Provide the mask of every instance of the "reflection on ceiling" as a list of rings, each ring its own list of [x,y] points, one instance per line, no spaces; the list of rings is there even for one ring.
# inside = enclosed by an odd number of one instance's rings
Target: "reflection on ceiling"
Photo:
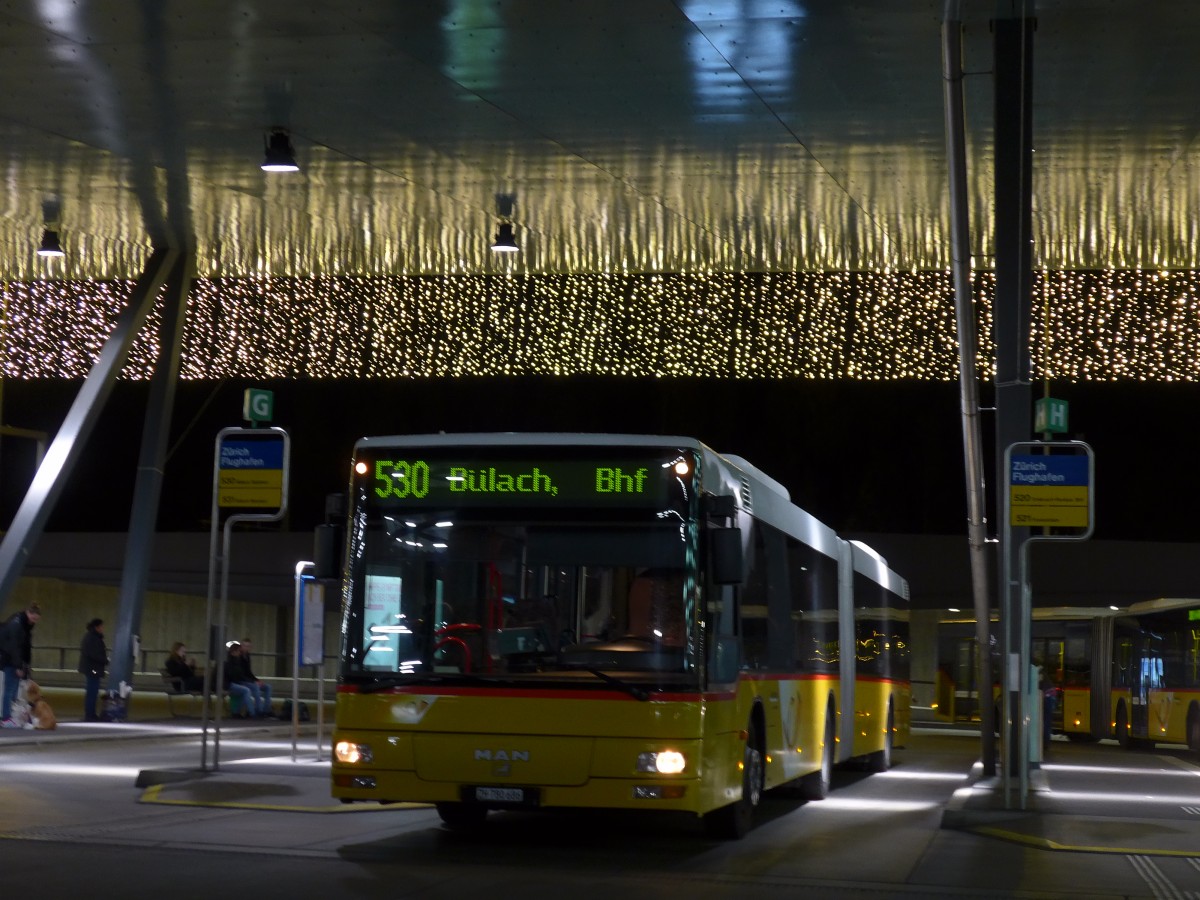
[[[938,1],[899,4],[885,0],[424,0],[420,3],[330,4],[313,0],[196,0],[183,4],[9,0],[0,4],[0,43],[7,89],[0,93],[0,278],[135,278],[154,243],[194,244],[201,277],[471,274],[946,270],[950,264]],[[1175,0],[1122,4],[1041,0],[1034,49],[1034,263],[1044,269],[1193,268],[1200,258],[1200,233],[1193,211],[1200,193],[1199,16]],[[974,265],[991,268],[991,5],[965,4],[967,115]],[[265,134],[275,126],[289,130],[302,168],[297,174],[260,171]],[[502,256],[489,251],[501,194],[514,198],[511,214],[521,252]],[[49,262],[34,255],[51,206],[67,257]]]

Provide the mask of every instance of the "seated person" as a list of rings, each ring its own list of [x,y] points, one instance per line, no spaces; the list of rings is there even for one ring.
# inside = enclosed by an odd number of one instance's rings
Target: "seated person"
[[[172,646],[166,661],[165,666],[167,673],[174,681],[177,691],[194,691],[199,692],[203,690],[204,680],[203,676],[196,671],[194,661],[187,657],[185,643],[176,641]]]
[[[256,705],[249,686],[245,669],[241,654],[241,646],[239,642],[229,642],[227,655],[223,665],[223,679],[224,690],[229,694],[231,714],[237,717],[246,718],[250,717]]]
[[[241,681],[247,688],[254,701],[253,705],[249,707],[252,716],[260,718],[273,716],[271,686],[262,680],[253,672],[251,659],[252,647],[251,639],[245,637],[240,643],[240,663],[243,674]]]

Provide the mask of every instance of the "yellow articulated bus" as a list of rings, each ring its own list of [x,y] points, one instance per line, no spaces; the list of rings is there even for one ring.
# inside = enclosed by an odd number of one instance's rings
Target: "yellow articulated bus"
[[[1032,609],[1031,638],[1031,663],[1039,669],[1044,702],[1043,713],[1051,732],[1060,733],[1075,741],[1097,740],[1109,736],[1112,633],[1118,613],[1115,608],[1047,607]],[[938,667],[935,684],[935,715],[947,722],[979,722],[978,655],[974,618],[962,614],[941,619],[938,629]],[[996,722],[1000,717],[1000,657],[993,643],[989,668],[996,676],[983,695],[993,703]],[[999,624],[993,617],[989,630],[994,636]]]
[[[794,505],[782,486],[739,457],[718,454],[693,438],[658,436],[543,434],[434,435],[362,438],[352,461],[332,792],[344,801],[431,802],[451,829],[479,828],[490,810],[578,807],[670,811],[699,816],[713,834],[740,838],[747,830],[764,791],[793,783],[814,799],[827,795],[834,765],[856,758],[883,770],[910,730],[908,584],[868,547],[847,541]]]
[[[1200,598],[1162,598],[1133,604],[1126,608],[1049,608],[1032,610],[1032,660],[1042,671],[1043,684],[1054,702],[1047,705],[1052,729],[1075,741],[1114,738],[1125,748],[1162,743],[1184,744],[1200,754]],[[978,692],[975,687],[974,623],[964,618],[939,622],[938,715],[951,721],[978,721]],[[998,701],[998,685],[992,685],[993,702]]]
[[[1112,732],[1122,746],[1151,745],[1155,743],[1184,743],[1193,751],[1200,752],[1200,599],[1164,598],[1131,604],[1127,616],[1118,617],[1112,640]]]

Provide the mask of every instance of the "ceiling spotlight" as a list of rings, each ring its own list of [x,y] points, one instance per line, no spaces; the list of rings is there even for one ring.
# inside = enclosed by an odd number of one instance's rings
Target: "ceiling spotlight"
[[[37,251],[38,255],[44,257],[62,257],[65,255],[60,243],[59,235],[57,231],[46,227],[43,233],[41,243]]]
[[[513,253],[518,252],[519,248],[515,240],[514,233],[514,226],[510,223],[499,223],[498,230],[496,236],[491,246],[491,250],[496,252]]]
[[[294,172],[300,170],[295,158],[295,153],[287,131],[280,129],[275,129],[270,135],[265,146],[265,155],[261,167],[263,171],[272,172]]]

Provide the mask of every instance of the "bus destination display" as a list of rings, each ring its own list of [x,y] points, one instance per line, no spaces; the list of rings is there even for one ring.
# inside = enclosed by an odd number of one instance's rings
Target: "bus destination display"
[[[509,460],[396,458],[360,459],[360,473],[370,476],[370,492],[377,503],[429,504],[463,506],[671,506],[691,493],[680,488],[691,480],[692,464],[690,458],[593,460]]]

